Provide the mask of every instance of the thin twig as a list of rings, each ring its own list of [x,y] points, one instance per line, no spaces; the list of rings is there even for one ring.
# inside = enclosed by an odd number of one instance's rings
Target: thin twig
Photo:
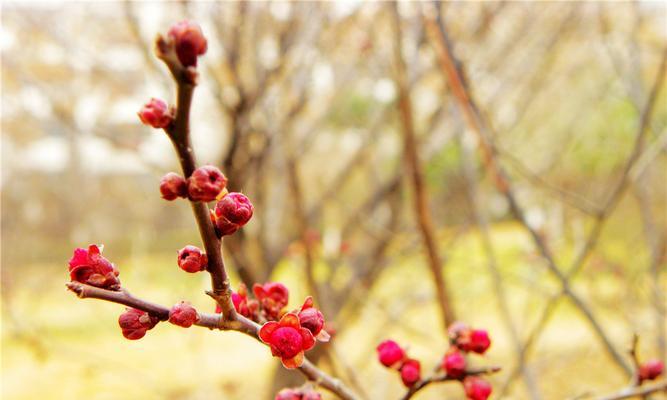
[[[423,241],[428,257],[428,264],[432,274],[437,296],[437,303],[441,313],[444,332],[450,324],[456,320],[450,294],[442,270],[443,264],[437,247],[433,224],[419,158],[414,127],[412,107],[409,90],[406,65],[402,53],[402,41],[401,22],[396,3],[391,1],[390,6],[391,17],[393,22],[393,40],[394,62],[396,69],[395,81],[398,88],[398,105],[402,127],[402,133],[404,145],[404,157],[410,177],[414,199],[415,214]]]
[[[667,392],[667,380],[662,380],[652,384],[632,387],[629,387],[615,393],[595,398],[595,400],[618,400],[639,397],[644,397],[651,394],[661,392]]]
[[[459,378],[454,378],[445,374],[436,374],[418,382],[408,390],[406,394],[400,400],[408,400],[412,398],[415,394],[427,386],[434,383],[450,381],[459,381]],[[500,371],[502,369],[499,367],[484,367],[486,368],[471,369],[466,371],[465,376],[481,375],[485,375],[495,373]]]
[[[107,301],[128,306],[147,312],[163,321],[167,320],[169,316],[169,308],[164,306],[141,299],[132,295],[127,290],[115,291],[103,289],[77,282],[70,282],[65,285],[81,299],[89,298]],[[199,313],[200,319],[195,325],[212,329],[236,331],[249,335],[259,341],[258,332],[262,326],[236,313],[235,320],[226,320],[218,314]],[[348,389],[343,383],[320,370],[306,359],[299,369],[307,378],[345,400],[356,400],[357,396]]]

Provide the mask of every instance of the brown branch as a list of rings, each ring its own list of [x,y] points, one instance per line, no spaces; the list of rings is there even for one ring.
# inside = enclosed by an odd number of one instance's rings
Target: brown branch
[[[570,268],[564,278],[564,284],[562,290],[547,303],[535,327],[530,333],[524,344],[521,354],[522,358],[536,341],[556,309],[559,302],[563,296],[568,295],[569,282],[581,271],[588,256],[595,247],[601,234],[606,218],[612,213],[631,181],[631,172],[637,160],[641,158],[641,151],[659,92],[664,82],[665,76],[664,72],[667,65],[667,47],[663,52],[661,62],[649,96],[642,111],[633,149],[625,164],[620,178],[597,215],[595,222],[588,235],[586,242],[575,258]],[[509,375],[504,391],[511,382],[517,375],[518,371],[515,367]]]
[[[448,325],[455,321],[455,315],[450,296],[442,270],[443,264],[438,251],[426,190],[421,169],[417,147],[409,89],[406,64],[402,54],[402,41],[401,22],[396,3],[391,1],[390,6],[393,28],[394,63],[396,68],[395,81],[398,91],[398,107],[401,119],[405,161],[410,177],[414,199],[414,210],[428,258],[428,264],[432,274],[437,296],[437,303],[441,313],[443,327],[446,333]]]
[[[148,312],[163,321],[167,320],[169,316],[169,308],[135,297],[125,290],[113,291],[99,288],[77,282],[70,282],[65,285],[80,298],[90,298],[102,300],[124,305]],[[200,319],[195,325],[211,329],[227,330],[240,332],[250,336],[261,342],[258,337],[260,325],[242,316],[237,314],[234,320],[225,320],[218,314],[199,313]],[[343,383],[320,370],[306,359],[299,369],[309,380],[330,391],[343,400],[356,400],[357,396],[348,389]]]
[[[412,398],[415,394],[427,386],[434,383],[452,381],[459,381],[461,378],[456,378],[446,375],[447,374],[436,374],[430,377],[425,379],[418,382],[408,390],[406,394],[400,400],[408,400]],[[486,368],[471,369],[466,371],[465,376],[480,375],[485,375],[495,373],[500,371],[502,369],[499,367],[484,367]]]
[[[667,380],[662,380],[652,384],[639,386],[631,387],[626,388],[618,392],[604,396],[596,397],[595,400],[618,400],[639,397],[641,398],[654,393],[663,392],[667,392]]]
[[[176,114],[173,124],[164,129],[171,140],[180,162],[185,178],[189,177],[197,167],[195,156],[190,137],[190,112],[193,93],[195,88],[196,74],[191,67],[186,69],[179,62],[173,46],[166,42],[162,37],[158,37],[156,49],[157,56],[167,65],[177,86],[177,93]],[[221,241],[216,234],[210,218],[210,213],[206,203],[192,201],[191,205],[208,258],[207,270],[211,277],[212,291],[207,293],[220,305],[225,320],[233,322],[236,318],[236,312],[231,300],[231,291],[229,279],[226,272],[222,256]]]
[[[618,366],[629,376],[632,372],[624,359],[614,346],[591,309],[571,288],[566,274],[560,270],[555,261],[544,238],[527,222],[524,211],[518,203],[509,177],[499,162],[490,129],[483,117],[467,86],[459,63],[454,55],[438,8],[436,16],[432,10],[424,14],[424,20],[441,65],[443,74],[451,86],[452,90],[470,128],[476,133],[479,140],[479,146],[485,166],[494,178],[494,183],[498,191],[506,198],[513,216],[530,235],[537,249],[545,261],[549,271],[557,278],[561,285],[563,295],[568,297],[590,325],[607,352]]]

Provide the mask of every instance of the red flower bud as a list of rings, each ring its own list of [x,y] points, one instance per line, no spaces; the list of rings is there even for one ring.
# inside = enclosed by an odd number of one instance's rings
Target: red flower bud
[[[456,321],[449,326],[448,331],[449,336],[452,341],[457,341],[458,337],[463,335],[470,331],[470,329],[468,325],[462,322],[458,321]]]
[[[315,346],[315,340],[311,333],[308,329],[301,327],[298,316],[292,313],[287,313],[281,318],[279,322],[273,321],[268,322],[262,326],[259,332],[259,336],[262,341],[270,346],[272,355],[276,357],[280,357],[282,363],[285,368],[292,369],[300,367],[303,363],[304,357],[304,352]]]
[[[120,287],[120,281],[118,278],[119,272],[115,266],[102,256],[100,248],[96,245],[90,245],[88,250],[81,248],[76,248],[73,255],[69,262],[70,280],[110,290],[118,290]]]
[[[242,283],[241,283],[237,292],[232,292],[232,300],[235,310],[240,314],[244,316],[253,320],[257,320],[258,315],[259,303],[255,300],[249,300],[248,297],[247,287]]]
[[[254,209],[252,204],[246,196],[240,193],[233,192],[227,194],[217,203],[215,208],[216,222],[216,227],[222,236],[233,234],[250,220],[253,214]]]
[[[174,118],[174,113],[173,109],[169,109],[166,103],[159,99],[153,98],[147,103],[146,103],[138,113],[138,115],[142,123],[157,129],[168,127],[172,122]]]
[[[312,334],[319,340],[326,343],[330,338],[329,334],[324,330],[325,320],[322,312],[313,306],[314,302],[311,296],[308,296],[305,301],[301,309],[298,313],[301,325],[311,331]]]
[[[208,259],[206,254],[202,252],[199,248],[191,245],[187,245],[178,252],[178,266],[182,269],[187,272],[194,273],[202,271],[206,269],[208,264]]]
[[[174,200],[179,197],[186,198],[188,190],[187,189],[187,182],[184,178],[177,174],[173,172],[169,172],[161,178],[160,185],[160,191],[163,199],[170,201]]]
[[[321,400],[321,395],[313,390],[306,388],[307,389],[293,388],[287,388],[282,390],[275,396],[275,400]]]
[[[125,312],[120,315],[118,321],[120,327],[121,327],[123,336],[130,340],[137,340],[145,336],[146,332],[151,329],[159,322],[158,318],[138,309],[128,308]]]
[[[663,363],[658,360],[650,360],[640,365],[638,372],[638,378],[640,383],[646,380],[653,380],[659,377],[663,373],[664,367]]]
[[[486,330],[477,330],[477,329],[469,332],[467,339],[462,341],[460,345],[462,350],[467,351],[471,351],[480,354],[484,354],[491,344],[490,339]]]
[[[206,53],[207,49],[207,41],[203,34],[199,25],[193,22],[187,21],[181,21],[170,28],[168,35],[174,42],[176,53],[181,64],[186,67],[197,65],[197,57]]]
[[[398,367],[405,357],[405,352],[395,341],[391,340],[385,340],[377,346],[378,357],[380,362],[385,366],[390,368],[394,368]]]
[[[200,201],[207,202],[215,200],[218,195],[225,187],[227,183],[227,179],[223,173],[217,168],[210,165],[197,168],[188,179],[188,190],[189,198],[193,201]]]
[[[307,392],[303,392],[301,399],[302,400],[321,400],[322,398],[320,393],[313,391],[305,391]]]
[[[492,387],[488,382],[481,378],[474,376],[469,376],[464,379],[463,383],[465,392],[468,399],[473,400],[486,400],[490,395],[492,391]]]
[[[280,316],[282,309],[287,305],[289,298],[289,290],[283,284],[275,282],[268,282],[263,285],[255,284],[253,287],[253,292],[260,303],[267,319],[272,320],[277,320]]]
[[[401,378],[403,382],[406,387],[411,387],[420,380],[420,365],[419,361],[412,359],[408,359],[401,365],[400,372]]]
[[[466,366],[466,362],[464,357],[458,349],[453,348],[443,357],[442,364],[442,368],[446,373],[447,375],[457,379],[463,377],[465,374]]]
[[[302,400],[302,395],[301,391],[297,389],[287,388],[286,388],[277,393],[275,397],[275,400]]]
[[[186,328],[188,328],[201,319],[200,318],[195,308],[191,306],[191,304],[182,300],[181,302],[177,304],[172,307],[169,313],[169,322],[176,325]]]

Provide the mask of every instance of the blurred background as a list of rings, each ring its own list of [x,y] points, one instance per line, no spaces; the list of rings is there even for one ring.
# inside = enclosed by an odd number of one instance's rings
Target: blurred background
[[[174,88],[166,69],[152,54],[155,35],[187,17],[200,23],[208,39],[209,51],[200,61],[200,79],[193,105],[193,139],[199,162],[217,165],[229,177],[231,189],[244,192],[255,204],[255,217],[241,232],[225,239],[224,248],[234,285],[278,280],[290,287],[290,309],[299,307],[307,293],[314,293],[336,335],[309,355],[322,368],[339,377],[367,399],[392,399],[404,392],[399,378],[375,361],[375,345],[387,337],[399,341],[429,372],[447,348],[433,275],[442,272],[456,318],[489,331],[494,342],[486,357],[471,359],[475,365],[500,365],[504,370],[490,377],[496,399],[551,399],[612,392],[628,382],[622,368],[633,333],[640,335],[640,357],[665,359],[667,100],[661,63],[667,44],[667,4],[641,1],[620,3],[547,3],[491,2],[443,4],[439,9],[448,40],[495,149],[495,163],[486,163],[479,134],[467,118],[438,60],[438,45],[425,24],[426,3],[398,3],[398,21],[389,3],[336,2],[208,3],[160,2],[2,3],[2,399],[269,399],[283,386],[301,384],[302,375],[284,370],[264,346],[240,334],[159,325],[138,342],[124,340],[116,323],[122,306],[78,298],[66,291],[67,263],[74,248],[100,242],[121,272],[121,281],[133,294],[168,306],[186,298],[199,309],[213,311],[207,274],[185,275],[176,266],[176,251],[187,244],[201,245],[188,204],[160,200],[158,178],[179,166],[165,134],[141,125],[135,113],[152,96],[174,102]],[[439,384],[420,392],[418,399],[465,398],[459,384]],[[492,168],[502,167],[512,190],[507,193]],[[411,134],[416,143],[414,154],[403,144]],[[411,168],[411,155],[417,155],[418,169]],[[411,121],[402,111],[411,106]]]

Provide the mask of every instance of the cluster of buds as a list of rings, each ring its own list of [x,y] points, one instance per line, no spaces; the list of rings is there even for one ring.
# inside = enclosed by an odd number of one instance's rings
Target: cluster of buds
[[[228,193],[226,187],[228,181],[224,174],[214,166],[208,165],[197,168],[187,180],[174,172],[167,173],[160,181],[160,191],[163,198],[170,201],[179,198],[187,198],[193,201],[209,202],[217,200],[216,206],[211,212],[211,220],[219,237],[230,235],[234,233],[248,222],[253,216],[254,208],[249,199],[241,193],[234,192]]]
[[[238,290],[232,292],[231,296],[234,307],[237,313],[256,322],[260,321],[260,305],[259,301],[248,297],[248,291],[245,284],[241,283]],[[216,313],[221,313],[222,311],[220,306],[216,304]]]
[[[105,289],[116,290],[120,290],[120,280],[118,279],[119,271],[114,265],[101,255],[103,246],[99,246],[92,244],[87,249],[79,248],[75,249],[73,256],[69,261],[69,271],[71,281],[83,283]]]
[[[196,169],[189,178],[186,179],[174,172],[169,172],[161,178],[160,185],[160,190],[162,197],[166,200],[171,201],[177,198],[187,198],[193,201],[197,201],[208,202],[216,200],[219,195],[223,194],[228,181],[224,174],[216,166],[206,165]]]
[[[471,353],[484,354],[490,346],[491,342],[486,330],[472,329],[461,323],[455,323],[449,329],[450,347],[441,361],[441,368],[445,373],[444,380],[456,380],[462,382],[467,398],[473,400],[485,400],[490,396],[492,389],[490,384],[482,378],[469,373],[467,369],[466,354]],[[377,346],[378,359],[385,367],[397,370],[400,374],[403,384],[410,389],[421,380],[419,361],[408,357],[405,350],[399,344],[392,340],[385,340]]]
[[[456,322],[449,327],[450,347],[444,356],[441,363],[441,367],[448,377],[462,381],[467,397],[472,400],[485,400],[490,396],[492,389],[491,385],[486,381],[480,377],[468,375],[467,370],[466,354],[471,353],[483,354],[487,351],[491,344],[489,336],[486,330],[476,329],[472,329],[465,324],[460,322]]]
[[[305,387],[299,388],[286,388],[281,390],[275,395],[275,400],[320,400],[322,399],[321,395],[313,389],[308,383]]]
[[[289,298],[289,290],[283,284],[275,282],[269,282],[262,285],[256,284],[252,287],[256,299],[248,299],[248,294],[245,286],[241,286],[238,292],[232,294],[232,298],[236,311],[240,314],[260,322],[268,321],[263,324],[259,332],[260,339],[270,347],[273,356],[280,358],[283,365],[289,369],[298,368],[303,364],[304,352],[314,347],[317,340],[324,342],[329,340],[329,334],[324,330],[325,320],[321,311],[314,307],[312,296],[307,297],[300,310],[285,311]]]
[[[654,380],[661,376],[664,370],[664,365],[661,361],[656,359],[657,360],[650,360],[640,364],[637,373],[637,378],[638,384],[642,384],[645,381],[650,380]]]
[[[421,369],[420,362],[415,359],[408,358],[405,350],[396,342],[392,340],[385,340],[376,347],[378,358],[381,364],[388,368],[397,370],[404,385],[409,388],[411,387],[421,380]]]

